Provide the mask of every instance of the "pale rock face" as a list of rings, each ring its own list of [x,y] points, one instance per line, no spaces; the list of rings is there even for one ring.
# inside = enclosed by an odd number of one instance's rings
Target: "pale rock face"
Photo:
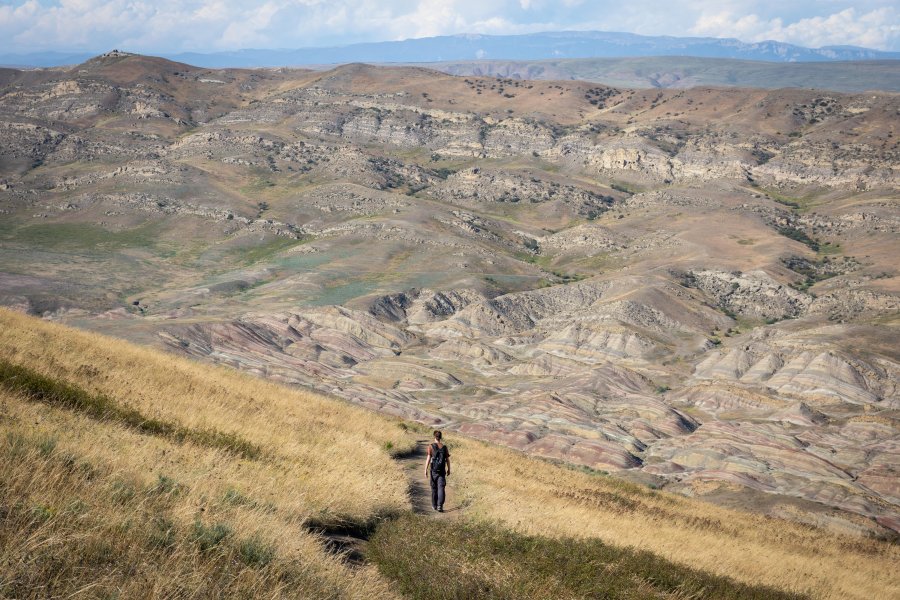
[[[594,190],[529,175],[479,167],[472,167],[449,175],[444,182],[438,182],[427,192],[431,196],[450,203],[475,209],[494,205],[523,206],[550,204],[567,213],[588,218],[596,218],[608,209],[614,200],[612,196]],[[560,242],[564,240],[566,232],[561,232]]]
[[[490,128],[485,136],[483,144],[485,153],[489,155],[498,157],[519,155],[534,151],[541,152],[552,148],[555,142],[554,136],[547,128],[533,122],[529,122],[519,119],[504,119],[495,126]]]
[[[762,383],[768,380],[784,366],[783,360],[778,356],[774,354],[767,354],[748,368],[744,369],[739,377],[742,382],[751,383]]]
[[[566,252],[576,252],[589,257],[602,252],[623,248],[623,243],[619,236],[611,233],[608,229],[598,225],[586,224],[576,226],[540,239],[539,242],[542,248]]]
[[[866,381],[858,371],[846,361],[830,353],[813,354],[804,352],[783,366],[768,381],[768,385],[777,389],[783,393],[789,393],[811,395],[829,395],[855,402],[872,402],[877,399],[867,388]]]
[[[514,359],[510,354],[497,347],[484,343],[461,338],[452,338],[438,345],[433,349],[429,351],[430,356],[448,360],[458,360],[470,362],[477,367],[488,368],[509,363]]]
[[[747,352],[740,349],[734,349],[723,356],[712,354],[704,361],[698,365],[695,371],[695,377],[714,380],[722,378],[731,379],[740,379],[755,363],[752,356]]]
[[[630,331],[618,332],[598,330],[583,323],[577,323],[569,326],[555,333],[549,335],[539,346],[544,351],[562,356],[570,356],[579,360],[596,363],[616,358],[643,358],[654,349],[654,343]]]
[[[691,283],[714,298],[719,305],[736,313],[762,318],[777,319],[797,316],[809,306],[812,300],[809,296],[777,282],[763,271],[736,274],[721,271],[705,270],[690,272]]]
[[[736,348],[724,353],[713,352],[697,366],[693,376],[697,379],[718,380],[732,380],[747,384],[761,385],[787,395],[807,396],[813,398],[829,397],[855,403],[888,402],[891,406],[898,401],[896,397],[883,397],[873,391],[865,372],[876,372],[872,365],[864,365],[857,361],[850,361],[833,352],[812,352],[803,350],[755,348],[742,349]]]
[[[591,148],[589,156],[585,159],[589,165],[602,172],[632,171],[649,176],[655,179],[670,179],[675,177],[676,169],[671,158],[657,151],[649,150],[641,141],[635,140],[629,143],[623,142],[611,147],[599,147]]]

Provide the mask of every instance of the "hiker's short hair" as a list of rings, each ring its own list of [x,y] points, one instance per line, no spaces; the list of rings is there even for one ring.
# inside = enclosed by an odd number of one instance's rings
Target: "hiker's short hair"
[[[442,432],[439,430],[435,430],[433,434],[435,439],[440,440],[442,439]]]

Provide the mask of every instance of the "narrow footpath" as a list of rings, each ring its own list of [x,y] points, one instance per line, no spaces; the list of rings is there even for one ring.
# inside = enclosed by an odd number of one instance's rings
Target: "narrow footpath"
[[[452,486],[452,479],[448,478],[444,510],[442,514],[432,509],[430,482],[425,475],[425,463],[428,447],[432,440],[416,440],[416,446],[409,452],[395,458],[400,464],[406,476],[408,484],[408,492],[413,512],[428,518],[445,519],[454,519],[460,515],[463,507],[456,501]],[[368,535],[357,532],[337,531],[322,532],[327,544],[333,551],[341,553],[349,564],[360,566],[366,564],[365,555]]]
[[[451,456],[451,477],[447,478],[446,496],[443,514],[433,510],[431,504],[431,490],[429,481],[425,474],[425,465],[427,449],[432,440],[426,439],[424,440],[417,440],[415,449],[397,458],[406,473],[409,489],[409,494],[414,513],[429,517],[443,519],[455,518],[461,513],[461,507],[453,488],[453,464]]]

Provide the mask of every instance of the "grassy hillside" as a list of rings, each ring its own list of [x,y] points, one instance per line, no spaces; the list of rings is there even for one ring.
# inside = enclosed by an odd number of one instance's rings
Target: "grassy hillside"
[[[370,555],[385,574],[396,580],[403,592],[416,598],[508,598],[540,600],[550,598],[608,598],[640,600],[669,598],[766,599],[798,599],[806,596],[781,592],[769,587],[737,584],[728,578],[715,576],[666,561],[651,553],[608,545],[597,539],[550,538],[539,536],[529,536],[483,522],[450,524],[433,520],[424,521],[406,516],[389,522],[378,530],[372,541]]]
[[[82,591],[97,597],[140,597],[149,589],[154,597],[306,597],[315,598],[392,596],[388,583],[372,569],[350,570],[340,559],[325,552],[313,529],[365,523],[385,514],[407,510],[406,481],[387,453],[387,443],[401,449],[403,430],[388,419],[373,419],[366,411],[220,369],[211,369],[109,339],[67,330],[3,311],[2,358],[5,387],[0,393],[0,467],[4,474],[0,488],[0,597],[65,597]],[[244,440],[261,451],[244,454],[214,440]],[[176,426],[172,435],[147,425],[152,421]],[[67,382],[47,390],[47,381]]]
[[[7,597],[275,597],[334,598],[377,597],[470,597],[473,592],[488,597],[707,597],[789,597],[790,593],[826,598],[888,598],[900,592],[892,575],[900,555],[897,546],[732,511],[569,468],[451,435],[454,463],[449,502],[457,518],[438,521],[412,513],[406,476],[394,457],[412,449],[422,429],[330,399],[2,310],[0,314],[0,557],[0,596]],[[374,530],[367,564],[352,565],[330,551],[317,531],[344,530],[363,534]],[[438,590],[412,585],[428,573],[434,556],[447,556],[444,584]]]

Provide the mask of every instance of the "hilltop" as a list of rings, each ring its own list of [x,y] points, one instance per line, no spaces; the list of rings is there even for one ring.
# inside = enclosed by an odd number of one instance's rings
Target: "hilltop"
[[[640,90],[576,81],[535,81],[450,75],[429,69],[352,64],[325,71],[208,69],[116,52],[68,69],[0,73],[0,302],[23,312],[315,390],[382,413],[638,483],[732,507],[856,535],[892,539],[900,528],[896,443],[900,354],[897,349],[898,109],[897,94],[714,88]]]

